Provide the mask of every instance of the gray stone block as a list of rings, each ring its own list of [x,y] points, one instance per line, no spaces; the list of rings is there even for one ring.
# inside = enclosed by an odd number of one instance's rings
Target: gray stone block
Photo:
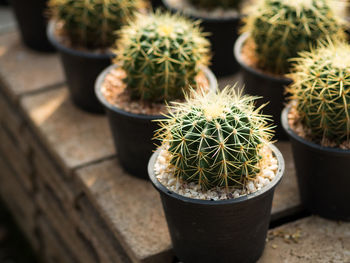
[[[16,102],[18,100],[18,96],[27,93],[42,89],[42,88],[65,82],[59,59],[56,54],[48,54],[32,51],[23,46],[20,40],[18,32],[11,32],[9,33],[0,35],[0,48],[1,46],[0,55],[0,76],[2,85],[8,96]]]
[[[287,224],[272,230],[269,233],[269,240],[266,245],[264,253],[258,263],[298,263],[302,262],[333,263],[346,263],[350,262],[350,223],[338,222],[331,221],[317,217],[309,217],[304,219]]]
[[[28,113],[29,121],[42,143],[52,155],[57,163],[64,169],[66,174],[70,174],[72,169],[113,156],[115,152],[112,139],[107,120],[104,116],[94,115],[86,113],[74,107],[69,98],[67,88],[59,88],[38,94],[25,96],[22,101],[23,110]]]

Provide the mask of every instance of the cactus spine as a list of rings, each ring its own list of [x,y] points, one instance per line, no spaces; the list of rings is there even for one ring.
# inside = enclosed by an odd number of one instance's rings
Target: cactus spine
[[[246,24],[244,30],[250,33],[251,37],[255,44],[255,52],[258,59],[258,67],[277,74],[283,74],[289,71],[290,64],[289,59],[297,56],[298,52],[310,49],[310,46],[314,44],[319,40],[323,40],[329,37],[340,37],[342,34],[340,22],[331,7],[330,0],[262,0],[256,5],[251,13],[246,20]]]
[[[189,1],[192,5],[200,7],[206,9],[213,9],[219,7],[226,9],[227,8],[233,9],[237,9],[240,7],[242,0],[215,0],[217,1],[209,0],[189,0]]]
[[[342,41],[322,43],[318,48],[309,52],[302,52],[297,60],[296,58],[292,73],[288,76],[295,81],[287,90],[292,94],[291,99],[296,101],[296,108],[301,122],[305,128],[309,130],[310,135],[313,140],[323,143],[329,141],[340,143],[345,140],[349,142],[350,134],[350,45]]]
[[[175,103],[170,109],[169,118],[161,122],[162,127],[156,137],[162,141],[162,147],[168,147],[168,151],[171,155],[171,164],[176,176],[180,177],[187,182],[196,182],[204,188],[237,186],[243,188],[248,179],[255,178],[259,170],[259,162],[261,158],[259,152],[262,146],[269,142],[271,135],[266,116],[259,114],[260,109],[254,109],[254,101],[257,97],[243,96],[228,87],[218,94],[211,92],[206,94],[192,91],[184,103]]]
[[[147,16],[141,15],[129,25],[124,27],[120,32],[120,38],[117,42],[116,56],[115,63],[120,65],[126,72],[126,76],[125,82],[132,98],[146,100],[154,102],[169,100],[174,100],[183,98],[183,90],[189,90],[189,85],[196,86],[195,78],[200,71],[200,66],[207,66],[209,62],[209,43],[205,38],[199,27],[199,23],[190,21],[178,15],[172,15],[168,13],[163,14],[157,12]]]
[[[134,17],[134,13],[143,6],[142,0],[50,0],[48,5],[51,13],[56,20],[63,23],[63,33],[67,35],[72,45],[78,45],[90,48],[105,48],[111,46],[114,42],[116,37],[114,31],[118,30],[131,19]]]

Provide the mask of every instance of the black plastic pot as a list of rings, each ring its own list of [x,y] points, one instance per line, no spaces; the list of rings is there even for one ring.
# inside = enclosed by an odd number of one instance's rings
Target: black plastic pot
[[[275,77],[271,75],[268,75],[251,67],[243,60],[241,52],[243,45],[249,36],[249,34],[245,33],[240,36],[237,40],[234,47],[234,52],[236,59],[240,65],[245,89],[245,93],[257,96],[261,96],[262,98],[257,100],[257,106],[259,106],[268,102],[270,102],[263,109],[264,114],[271,115],[274,123],[276,125],[275,132],[275,138],[279,140],[285,140],[288,138],[282,127],[280,116],[285,104],[285,87],[291,84],[292,80],[287,78],[281,77]]]
[[[151,4],[154,11],[155,9],[164,7],[163,2],[162,4],[162,0],[151,0]]]
[[[349,189],[350,183],[350,150],[345,150],[337,148],[322,147],[318,144],[303,139],[294,132],[289,125],[288,118],[289,106],[282,111],[282,121],[283,127],[288,135],[291,142],[296,170],[301,199],[304,205],[309,211],[313,213],[329,219],[338,220],[350,221],[350,193]]]
[[[58,51],[63,65],[66,79],[71,97],[76,106],[86,111],[93,113],[104,113],[104,109],[98,100],[95,94],[94,87],[96,79],[101,72],[108,66],[111,64],[111,60],[113,57],[112,53],[101,54],[101,53],[91,53],[70,48],[63,45],[58,41],[55,35],[55,23],[51,20],[48,27],[48,38]]]
[[[106,76],[116,65],[111,65],[100,74],[96,82],[95,91],[98,98],[101,103],[105,107],[109,121],[114,140],[115,147],[122,167],[129,173],[133,175],[144,179],[148,179],[147,170],[148,161],[152,153],[156,148],[155,143],[152,139],[156,130],[159,129],[159,125],[153,120],[161,119],[165,116],[157,115],[146,115],[130,113],[120,109],[109,103],[105,98],[101,91],[102,84]],[[214,75],[207,68],[203,68],[204,72],[207,76],[212,89],[217,89],[217,81]]]
[[[229,18],[221,17],[214,18],[204,17],[193,15],[184,14],[194,20],[201,20],[201,26],[203,27],[203,31],[211,34],[207,37],[211,41],[213,56],[211,62],[211,69],[216,76],[225,76],[236,73],[239,69],[239,66],[232,54],[232,48],[238,36],[240,21],[243,16],[239,15],[236,17]],[[167,0],[162,0],[165,7],[172,12],[175,13],[181,12],[181,10],[178,10],[168,4]]]
[[[163,205],[175,253],[180,260],[186,263],[199,262],[204,263],[209,262],[223,263],[241,262],[239,263],[252,262],[256,262],[261,255],[264,249],[269,223],[273,196],[275,188],[282,178],[284,171],[284,161],[282,155],[276,147],[270,146],[278,160],[279,168],[276,176],[272,182],[259,191],[252,194],[234,199],[217,201],[199,200],[185,197],[177,194],[171,191],[162,185],[155,176],[154,171],[154,165],[159,152],[154,153],[150,160],[148,168],[149,176],[154,187],[159,191]]]
[[[49,42],[46,35],[47,20],[45,17],[44,13],[47,7],[47,0],[37,0],[33,1],[23,0],[11,0],[10,2],[14,12],[18,24],[22,39],[26,46],[37,51],[51,52],[55,50]]]

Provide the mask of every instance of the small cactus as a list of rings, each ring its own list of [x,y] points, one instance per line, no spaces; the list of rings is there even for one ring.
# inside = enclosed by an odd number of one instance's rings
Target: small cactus
[[[242,0],[215,0],[217,1],[209,0],[189,0],[189,1],[192,5],[206,9],[213,9],[219,7],[220,7],[224,9],[230,8],[228,9],[237,9],[240,7]]]
[[[342,33],[340,22],[331,7],[330,0],[262,0],[255,6],[246,20],[246,24],[243,30],[250,33],[251,38],[255,44],[255,52],[258,59],[258,64],[259,68],[267,70],[272,73],[283,74],[289,71],[290,64],[289,59],[297,56],[298,52],[307,50],[319,40],[323,40],[329,37],[339,37]]]
[[[256,97],[244,96],[228,87],[219,93],[212,92],[206,93],[192,91],[184,103],[174,103],[169,110],[170,114],[167,119],[161,121],[161,127],[156,137],[162,141],[162,147],[166,147],[171,155],[170,163],[176,176],[188,182],[195,182],[205,189],[234,186],[243,188],[249,179],[254,179],[259,171],[259,162],[262,158],[259,154],[261,148],[268,143],[271,137],[270,128],[267,124],[267,117],[259,113],[261,108],[255,109],[254,104]]]
[[[333,43],[329,41],[321,44],[317,49],[300,53],[300,57],[294,60],[295,62],[292,72],[289,76],[295,82],[287,89],[291,96],[291,100],[295,101],[299,119],[303,125],[309,132],[312,139],[321,143],[329,141],[340,143],[345,140],[349,142],[350,136],[350,45],[342,41],[337,41]]]
[[[130,20],[134,17],[134,13],[140,9],[143,5],[142,0],[50,0],[48,5],[49,7],[49,11],[56,20],[63,23],[63,32],[69,39],[72,45],[79,45],[88,48],[106,48],[111,46],[114,42],[116,38],[115,31],[118,30]]]
[[[183,90],[187,90],[190,86],[196,86],[195,78],[200,71],[201,66],[208,66],[210,57],[209,52],[210,43],[205,39],[205,35],[201,31],[198,22],[192,22],[178,15],[164,14],[157,12],[147,16],[139,14],[137,19],[126,26],[120,31],[120,38],[117,42],[116,55],[115,63],[120,65],[127,75],[125,82],[132,98],[155,102],[167,100],[175,100],[183,98]]]

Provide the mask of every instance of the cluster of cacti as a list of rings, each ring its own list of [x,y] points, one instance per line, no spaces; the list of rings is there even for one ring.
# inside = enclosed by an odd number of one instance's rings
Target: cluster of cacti
[[[250,33],[250,37],[254,41],[259,68],[267,70],[272,73],[281,74],[288,72],[290,65],[289,59],[297,56],[298,52],[307,50],[319,40],[323,40],[327,37],[340,37],[342,32],[339,20],[332,9],[332,5],[329,0],[262,0],[256,5],[251,13],[247,18],[244,30]]]
[[[295,64],[289,77],[293,79],[294,83],[288,88],[288,92],[292,94],[291,99],[296,101],[296,108],[302,124],[308,129],[313,140],[321,142],[327,140],[339,143],[350,138],[350,47],[347,43],[338,41],[334,43],[323,43],[316,49],[309,52],[304,52],[300,54],[300,58],[295,59]]]
[[[188,182],[194,182],[206,189],[214,187],[226,187],[230,186],[243,187],[249,179],[255,178],[259,170],[259,162],[262,158],[259,154],[261,147],[267,144],[272,136],[267,121],[267,117],[259,113],[261,108],[255,109],[254,104],[256,97],[244,96],[227,87],[220,93],[211,92],[207,93],[192,91],[184,103],[175,103],[170,107],[168,119],[161,121],[161,128],[156,137],[162,141],[162,147],[168,147],[168,151],[171,155],[171,165],[176,176]]]
[[[120,65],[127,75],[125,82],[132,98],[146,100],[156,102],[156,101],[173,100],[183,98],[183,90],[189,89],[189,86],[196,86],[196,77],[200,71],[201,66],[207,66],[209,62],[209,44],[201,30],[198,22],[193,22],[178,15],[164,14],[158,12],[148,15],[141,15],[127,26],[123,27],[120,33],[120,38],[117,42],[116,56],[115,63]]]
[[[143,6],[142,0],[50,0],[48,5],[49,5],[50,12],[56,20],[63,23],[63,32],[69,39],[73,45],[78,45],[90,48],[105,48],[111,46],[114,42],[116,38],[115,31],[120,29],[124,25],[131,19],[133,18],[135,13]]]
[[[219,7],[226,9],[227,8],[233,9],[237,9],[240,7],[242,0],[215,0],[217,1],[209,0],[189,0],[189,2],[195,6],[196,6],[207,9],[211,9]]]

